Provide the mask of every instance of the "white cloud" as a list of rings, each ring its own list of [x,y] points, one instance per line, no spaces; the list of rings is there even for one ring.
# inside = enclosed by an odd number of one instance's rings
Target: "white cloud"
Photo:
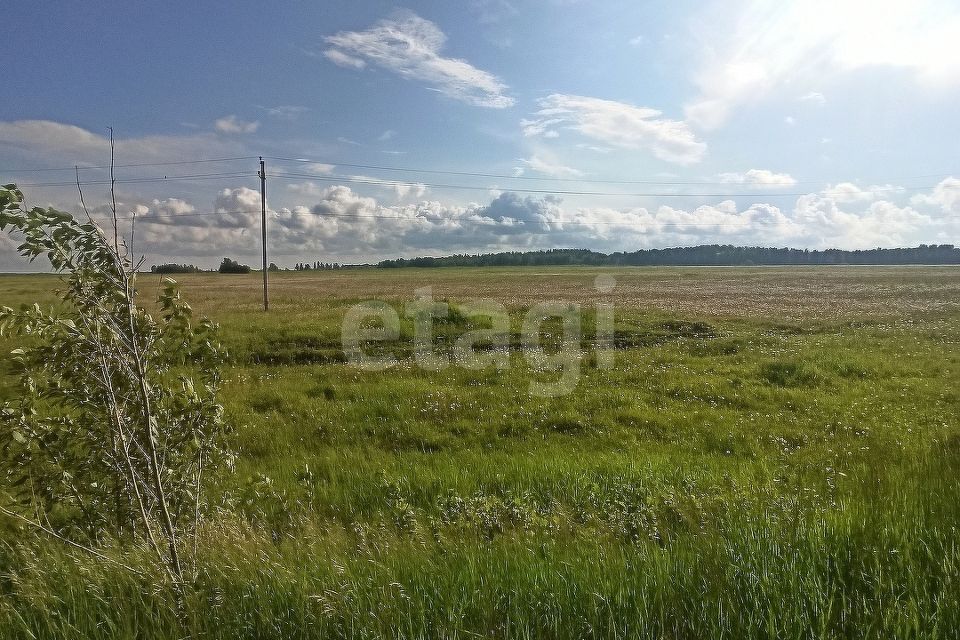
[[[848,203],[861,201],[865,201],[873,199],[873,195],[871,192],[862,190],[855,184],[848,182],[841,182],[824,190],[823,195],[837,202]]]
[[[538,101],[540,108],[534,120],[522,120],[521,125],[526,136],[544,136],[561,129],[570,129],[590,138],[615,147],[648,150],[660,159],[684,165],[700,162],[706,151],[706,144],[698,140],[685,122],[662,118],[662,113],[654,109],[636,106],[620,102],[576,95],[553,94]]]
[[[792,116],[787,115],[784,119],[785,124],[789,126],[795,126],[796,124],[796,119]]]
[[[389,70],[405,78],[424,82],[432,89],[454,99],[476,106],[494,108],[505,108],[514,105],[514,99],[506,94],[507,86],[493,74],[479,69],[461,59],[444,57],[440,53],[446,43],[446,36],[435,24],[410,12],[401,12],[397,17],[381,21],[368,30],[343,32],[324,38],[330,48],[323,53],[327,58],[342,66],[361,68],[368,64]]]
[[[261,213],[261,197],[259,191],[244,187],[231,189],[223,189],[217,196],[214,203],[216,225],[223,227],[249,228],[258,223]]]
[[[847,204],[817,193],[798,197],[794,206],[782,208],[762,202],[744,206],[729,200],[687,208],[679,206],[640,207],[566,206],[557,196],[529,197],[510,192],[496,192],[488,202],[459,205],[430,201],[388,204],[343,185],[288,191],[298,196],[301,203],[269,211],[271,254],[278,263],[291,263],[314,254],[342,261],[362,261],[400,255],[426,255],[575,246],[607,251],[632,251],[640,248],[721,243],[725,244],[845,249],[904,246],[954,240],[960,232],[960,217],[935,215],[885,200]],[[137,213],[137,249],[148,254],[148,265],[163,262],[197,262],[211,267],[225,255],[255,264],[259,253],[259,192],[242,187],[217,191],[212,203],[217,214],[209,215],[210,205],[197,205],[180,198],[145,200],[126,199],[120,210]],[[917,206],[957,207],[949,188],[960,181],[951,177]],[[17,265],[9,242],[0,238],[0,264]],[[129,235],[128,225],[120,232]]]
[[[835,185],[828,186],[822,193],[823,196],[831,199],[837,202],[844,203],[864,202],[879,199],[884,197],[889,198],[904,191],[903,187],[896,186],[888,184],[884,185],[873,185],[862,189],[858,186],[849,182],[842,182]]]
[[[336,64],[345,68],[362,69],[366,68],[366,62],[362,59],[351,56],[336,49],[328,49],[323,52],[323,54],[327,59]]]
[[[551,177],[566,178],[574,178],[581,177],[585,175],[582,171],[557,163],[551,162],[536,155],[534,155],[527,159],[521,160],[525,165],[534,171]]]
[[[125,206],[126,211],[137,216],[137,223],[151,223],[172,225],[183,224],[187,215],[196,212],[196,207],[182,199],[176,198],[155,199],[149,204],[136,204]]]
[[[949,177],[938,183],[931,194],[917,194],[911,199],[911,203],[915,205],[930,205],[940,207],[944,213],[956,214],[960,214],[960,179],[953,177]]]
[[[272,107],[260,107],[270,116],[278,119],[292,121],[310,110],[308,107],[295,105],[280,105]]]
[[[318,163],[312,162],[304,164],[301,168],[309,173],[321,175],[326,175],[332,172],[336,165],[324,163]]]
[[[326,187],[321,187],[316,182],[306,181],[305,182],[295,183],[290,183],[286,185],[287,190],[305,197],[317,197],[321,195]]]
[[[797,184],[797,180],[790,175],[785,173],[777,173],[764,169],[752,169],[742,173],[723,173],[719,174],[718,178],[721,182],[733,184],[740,184],[758,187],[789,187]]]
[[[642,45],[645,41],[645,37],[641,34],[630,39],[629,42],[630,45],[636,47]]]
[[[826,98],[822,93],[814,91],[810,92],[800,96],[799,100],[803,102],[808,102],[819,106],[823,106],[826,102]]]
[[[397,199],[403,199],[409,196],[416,198],[421,198],[429,192],[429,190],[427,186],[421,183],[416,183],[412,184],[394,184],[393,187]]]
[[[255,121],[246,121],[242,120],[235,115],[231,114],[215,120],[215,129],[220,132],[231,134],[242,134],[255,132],[259,126],[259,122]]]
[[[0,121],[0,144],[25,156],[32,162],[48,162],[55,165],[101,165],[109,162],[110,142],[108,137],[73,125],[43,120],[22,120],[9,122]],[[174,136],[170,135],[127,138],[118,135],[115,140],[117,163],[156,162],[204,158],[213,155],[236,155],[239,149],[237,143],[223,139],[212,134],[199,133],[187,136]]]
[[[921,213],[910,207],[900,207],[891,202],[883,200],[872,202],[864,212],[843,211],[836,200],[817,194],[811,194],[798,198],[793,217],[805,230],[801,237],[806,246],[823,248],[833,246],[854,249],[906,246],[915,245],[935,237],[940,225],[929,216]]]
[[[396,131],[392,130],[393,129],[388,129],[383,132],[380,136],[377,137],[378,141],[387,141],[391,139],[396,135]]]
[[[882,66],[907,70],[921,83],[929,85],[954,85],[960,82],[960,12],[956,3],[946,0],[873,0],[741,0],[737,3],[721,0],[699,18],[702,61],[694,78],[700,94],[686,106],[687,119],[704,130],[718,127],[738,108],[763,99],[784,87],[812,89],[839,74],[869,67]]]
[[[601,146],[588,144],[584,143],[577,143],[575,148],[583,149],[595,152],[604,154],[609,153],[613,150],[609,147],[605,147]]]

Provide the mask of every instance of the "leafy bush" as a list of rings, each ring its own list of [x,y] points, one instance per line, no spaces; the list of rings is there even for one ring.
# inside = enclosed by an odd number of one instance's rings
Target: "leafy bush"
[[[111,244],[92,219],[82,225],[69,214],[49,209],[23,209],[23,195],[13,184],[0,188],[0,232],[9,229],[23,239],[18,253],[32,261],[44,255],[56,271],[68,274],[58,310],[45,311],[37,304],[19,309],[0,307],[0,333],[32,337],[31,346],[13,350],[13,362],[19,377],[19,397],[0,408],[0,477],[7,492],[0,499],[12,508],[4,512],[30,522],[61,538],[93,540],[109,533],[118,538],[146,541],[176,583],[183,581],[180,553],[183,537],[195,531],[202,511],[201,492],[205,470],[225,461],[225,453],[218,444],[224,425],[216,395],[220,381],[217,366],[221,359],[214,327],[207,319],[195,322],[174,281],[167,279],[159,299],[161,314],[156,320],[136,303],[136,270],[115,241]]]

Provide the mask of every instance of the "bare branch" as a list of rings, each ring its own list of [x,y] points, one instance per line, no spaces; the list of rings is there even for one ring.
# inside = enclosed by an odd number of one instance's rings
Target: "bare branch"
[[[118,219],[115,189],[115,158],[114,135],[113,128],[109,126],[110,136],[110,173],[111,195],[111,207],[114,231],[114,250],[118,257],[120,256],[119,249],[119,240]]]
[[[76,182],[82,207],[87,217],[88,221],[92,223],[94,222],[85,203],[84,197],[80,181],[79,167],[75,165]]]

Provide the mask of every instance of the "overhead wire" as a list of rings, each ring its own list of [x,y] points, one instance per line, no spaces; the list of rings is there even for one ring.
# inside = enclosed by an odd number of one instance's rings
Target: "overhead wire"
[[[607,184],[644,184],[664,186],[737,186],[727,182],[662,181],[642,180],[592,180],[584,178],[545,178],[530,176],[511,176],[492,173],[418,169],[380,165],[327,162],[302,158],[289,158],[277,156],[262,156],[268,159],[283,162],[310,163],[344,167],[471,177]],[[797,197],[809,195],[809,192],[779,192],[775,190],[749,193],[732,191],[704,193],[668,191],[633,192],[560,189],[505,188],[501,190],[529,194],[609,197],[702,198],[754,198]],[[416,181],[390,180],[364,176],[287,172],[271,172],[267,177],[283,180],[317,181],[399,187],[427,187],[439,189],[490,191],[501,187]],[[563,220],[511,220],[510,226],[529,224],[539,225],[576,226],[616,225],[622,227],[641,226],[645,228],[670,227],[694,227],[741,226],[740,223],[711,223],[707,221],[675,222],[660,222],[653,220],[640,222]],[[115,184],[134,184],[243,178],[255,178],[258,174],[251,171],[222,172],[121,178]],[[191,212],[175,214],[147,214],[118,216],[118,220],[137,220],[142,222],[195,217],[254,214],[260,213],[260,209],[250,210]],[[405,216],[374,214],[337,214],[287,210],[284,215],[296,216],[307,215],[323,218],[368,218],[414,222],[433,221],[428,216]],[[259,156],[235,156],[230,157],[164,162],[118,164],[114,168],[173,166],[235,161],[255,159]],[[480,216],[442,219],[458,223],[472,223],[484,226],[507,226],[506,217],[494,218]],[[867,193],[915,191],[930,189],[938,185],[904,187],[879,187],[863,189]],[[37,169],[3,170],[9,172],[85,170],[108,169],[110,165]],[[76,186],[78,180],[20,183],[21,187]],[[112,184],[110,179],[79,180],[81,186]],[[938,177],[944,174],[930,174],[913,178]],[[960,185],[942,185],[948,189]],[[791,186],[804,183],[797,180]]]
[[[459,171],[402,167],[384,165],[347,163],[327,160],[273,156],[263,156],[264,158],[281,162],[315,164],[327,166],[414,173],[520,180],[529,180],[549,182],[563,182],[609,184],[636,184],[659,185],[700,186],[737,185],[732,181],[695,181],[639,179],[594,179],[587,177],[565,177],[514,175],[481,172]],[[911,180],[941,177],[955,173],[952,171],[904,177],[886,178],[882,180]],[[822,184],[830,181],[822,180],[794,180],[784,186],[793,186],[801,184]]]
[[[235,156],[233,157],[213,158],[189,160],[158,162],[114,164],[113,168],[123,168],[169,166],[210,163],[257,159],[259,156]],[[14,174],[19,173],[50,172],[84,170],[107,170],[112,167],[109,165],[90,165],[86,166],[78,165],[77,166],[49,168],[32,168],[0,169],[0,173],[5,173]]]
[[[187,181],[215,179],[225,179],[245,177],[256,177],[256,173],[248,171],[244,172],[230,172],[160,176],[156,176],[136,178],[119,178],[115,180],[115,184],[130,184],[160,182]],[[77,186],[77,180],[68,181],[25,183],[17,184],[20,187]],[[80,180],[81,186],[98,185],[111,185],[111,179],[100,179],[98,180]]]
[[[546,195],[553,195],[641,197],[729,197],[769,198],[774,197],[797,197],[809,194],[811,192],[737,192],[733,191],[710,193],[672,192],[624,192],[518,188],[508,187],[499,190],[513,192]],[[362,176],[322,175],[299,173],[267,173],[267,177],[289,180],[291,179],[386,186],[425,187],[456,190],[465,190],[488,191],[500,188],[497,186],[489,186],[437,183],[417,181],[408,181],[386,180]],[[913,191],[930,189],[937,185],[914,187],[888,187],[863,190],[868,193],[890,191]]]

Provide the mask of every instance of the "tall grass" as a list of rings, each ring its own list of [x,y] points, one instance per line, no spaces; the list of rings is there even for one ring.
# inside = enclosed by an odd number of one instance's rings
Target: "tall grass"
[[[956,597],[960,572],[956,465],[941,461],[911,466],[910,473],[878,488],[865,488],[829,508],[812,508],[785,494],[774,504],[731,507],[721,521],[706,530],[684,532],[668,540],[630,540],[582,529],[535,531],[511,530],[490,538],[395,527],[302,529],[278,542],[246,524],[224,520],[211,525],[200,548],[199,573],[188,591],[186,621],[179,619],[170,593],[157,588],[146,552],[122,551],[125,561],[142,557],[143,577],[48,545],[6,547],[2,557],[4,578],[0,622],[8,637],[172,638],[185,636],[217,638],[256,637],[315,638],[395,637],[611,638],[867,638],[952,637],[960,621],[960,608]]]

